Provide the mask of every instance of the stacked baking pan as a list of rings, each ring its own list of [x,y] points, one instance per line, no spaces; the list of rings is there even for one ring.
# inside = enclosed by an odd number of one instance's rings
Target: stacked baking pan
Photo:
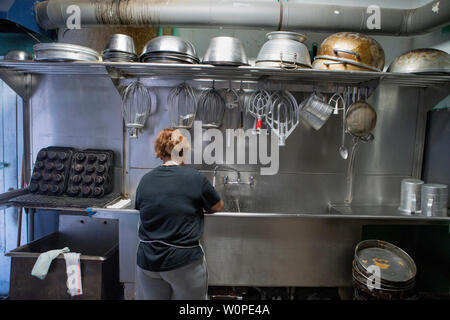
[[[106,150],[85,150],[83,151],[77,151],[72,158],[72,162],[71,166],[70,175],[67,192],[71,197],[79,197],[100,198],[104,195],[112,191],[113,186],[112,181],[113,174],[112,170],[113,166],[113,152]]]
[[[31,193],[42,195],[57,196],[67,195],[71,197],[100,198],[112,191],[113,187],[113,167],[114,155],[112,150],[95,150],[91,149],[80,151],[75,150],[71,148],[57,147],[49,147],[40,150],[36,160],[29,188]]]
[[[414,260],[408,254],[398,247],[390,243],[379,240],[366,240],[359,243],[355,249],[354,259],[352,265],[352,280],[354,287],[354,299],[359,300],[401,300],[411,298],[414,294],[415,277],[417,270]]]
[[[133,38],[127,35],[121,34],[113,34],[109,39],[102,53],[102,57],[103,61],[112,62],[134,62],[138,60],[134,43]]]
[[[40,150],[37,156],[32,175],[29,187],[29,190],[33,193],[44,195],[56,195],[54,196],[62,195],[66,190],[70,166],[70,162],[73,152],[73,148],[55,147],[49,147]]]
[[[176,36],[160,36],[151,40],[146,44],[140,57],[140,62],[158,63],[193,64],[198,64],[200,61],[196,54],[194,46],[188,41]]]

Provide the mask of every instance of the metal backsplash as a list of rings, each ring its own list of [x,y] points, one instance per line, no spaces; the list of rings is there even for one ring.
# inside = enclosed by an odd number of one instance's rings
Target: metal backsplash
[[[227,201],[239,199],[241,211],[250,212],[317,213],[325,212],[329,203],[342,203],[345,197],[346,187],[345,177],[346,161],[341,159],[338,152],[342,120],[341,116],[333,115],[320,131],[315,131],[301,123],[287,140],[287,145],[280,148],[280,165],[278,175],[261,176],[257,165],[232,165],[242,172],[242,180],[246,181],[250,175],[255,177],[255,186],[239,185],[223,186],[222,176],[227,175],[234,179],[233,172],[218,171],[217,189]],[[41,76],[39,83],[31,99],[32,121],[32,153],[34,159],[41,148],[53,145],[69,146],[79,148],[100,148],[111,149],[116,152],[117,173],[120,178],[122,164],[123,136],[120,96],[108,77],[59,76]],[[361,144],[356,162],[356,172],[354,201],[375,204],[398,204],[401,178],[420,175],[424,133],[422,128],[426,120],[421,111],[421,88],[380,86],[368,100],[378,113],[377,127],[374,131],[375,139],[372,143]],[[126,166],[128,172],[126,180],[128,194],[133,198],[141,176],[162,162],[154,157],[153,142],[159,130],[170,126],[166,103],[169,87],[155,87],[158,111],[149,118],[144,130],[137,139],[126,138],[127,151]],[[213,165],[195,165],[211,179]],[[253,121],[249,117],[245,122],[246,128],[252,127]],[[347,147],[351,148],[351,138],[346,136]],[[151,85],[151,79],[145,83]]]

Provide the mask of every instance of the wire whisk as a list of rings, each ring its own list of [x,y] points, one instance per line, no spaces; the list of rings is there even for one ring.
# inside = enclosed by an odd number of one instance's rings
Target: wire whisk
[[[260,134],[261,130],[262,122],[264,118],[267,114],[269,110],[271,104],[271,100],[270,93],[263,89],[255,90],[249,99],[249,101],[246,111],[252,115],[256,119],[256,123],[254,133]]]
[[[150,91],[147,87],[138,80],[132,82],[124,88],[121,96],[122,100],[122,115],[125,122],[125,125],[129,130],[131,138],[137,138],[139,130],[143,128],[147,119],[151,112],[152,102]]]
[[[188,85],[184,82],[179,85],[171,89],[167,97],[167,101],[169,112],[169,116],[172,127],[177,128],[181,128],[190,129],[194,122],[197,110],[197,98],[194,89]]]
[[[278,137],[278,142],[279,146],[285,146],[285,141],[297,126],[299,123],[299,108],[295,98],[288,90],[281,90],[273,93],[270,98],[271,102],[270,109],[266,116],[266,123]]]
[[[219,91],[215,89],[215,82],[213,79],[213,84],[212,88],[207,89],[201,94],[198,102],[197,113],[197,118],[202,121],[203,128],[219,128],[222,124],[225,108],[225,101],[221,95],[220,95]]]

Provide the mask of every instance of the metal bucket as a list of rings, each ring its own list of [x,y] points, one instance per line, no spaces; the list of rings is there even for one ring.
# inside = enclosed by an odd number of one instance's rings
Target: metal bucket
[[[424,184],[422,188],[421,205],[422,210],[422,215],[429,216],[433,216],[446,217],[447,213],[448,189],[446,185],[442,184]]]
[[[417,212],[421,210],[421,190],[424,183],[422,180],[416,179],[403,179],[401,183],[401,195],[399,211],[400,210],[404,212],[411,213]]]

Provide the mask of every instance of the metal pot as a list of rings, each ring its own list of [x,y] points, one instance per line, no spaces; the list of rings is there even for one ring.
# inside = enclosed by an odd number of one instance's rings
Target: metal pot
[[[389,72],[410,73],[450,73],[450,55],[443,51],[436,49],[426,48],[409,51],[399,56],[392,62],[387,71]]]
[[[223,36],[215,37],[211,39],[207,50],[203,58],[202,63],[206,64],[219,65],[237,66],[244,65],[249,65],[246,53],[243,46],[241,42],[238,38]]]
[[[261,48],[256,59],[255,67],[280,67],[284,69],[311,68],[311,62],[309,52],[306,46],[302,43],[306,38],[306,36],[295,32],[278,31],[276,32],[271,32],[266,35],[269,39]]]
[[[313,64],[313,69],[338,70],[351,70],[374,71],[382,71],[385,63],[385,59],[384,50],[378,42],[372,38],[363,34],[352,32],[339,32],[328,37],[323,41],[319,48],[318,53]]]

